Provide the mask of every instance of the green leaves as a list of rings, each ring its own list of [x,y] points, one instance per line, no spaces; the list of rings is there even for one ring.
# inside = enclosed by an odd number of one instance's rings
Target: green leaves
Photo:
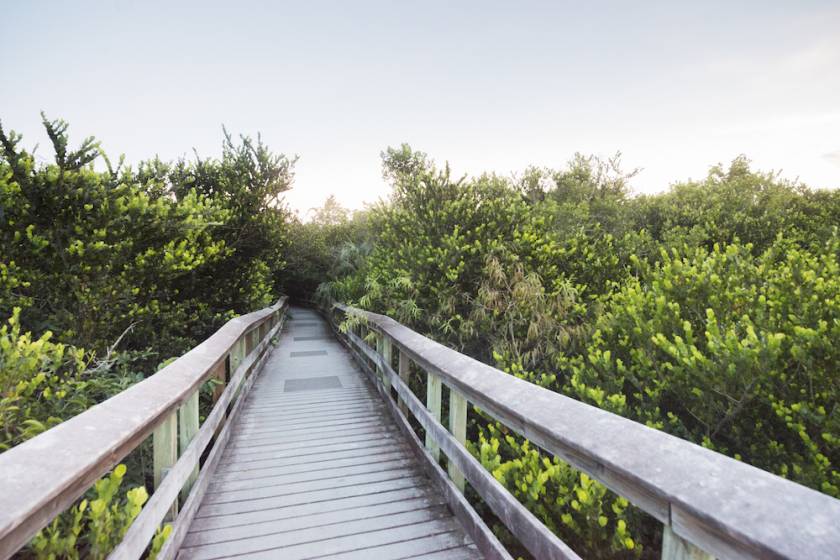
[[[835,232],[823,248],[796,248],[782,237],[757,256],[749,245],[733,244],[708,250],[697,248],[663,253],[660,263],[639,265],[639,273],[614,295],[595,325],[597,332],[587,349],[588,364],[570,360],[575,371],[568,389],[582,399],[603,407],[603,396],[591,390],[594,385],[625,399],[624,415],[732,455],[750,463],[834,495],[840,495],[840,450],[821,435],[840,432],[840,418],[837,414],[838,385],[834,382],[833,366],[840,357],[836,344],[831,343],[840,332],[837,276],[840,239]],[[810,414],[814,410],[835,411],[831,414]],[[605,357],[612,351],[614,363]]]
[[[0,326],[0,428],[0,450],[7,449],[46,430],[73,415],[80,413],[95,402],[91,389],[82,378],[90,357],[81,350],[51,342],[51,333],[47,332],[39,338],[33,338],[30,332],[21,332],[20,319],[20,310],[16,308],[7,323]]]
[[[119,338],[124,348],[143,352],[150,347],[162,358],[180,354],[217,328],[232,312],[245,313],[268,304],[276,294],[275,274],[281,269],[287,211],[279,203],[279,196],[291,186],[294,160],[271,152],[259,139],[225,137],[222,158],[169,164],[156,160],[140,163],[135,169],[107,164],[107,171],[98,171],[89,164],[101,153],[94,139],[87,139],[76,149],[70,148],[66,122],[43,119],[55,153],[55,164],[34,164],[30,155],[19,147],[19,136],[0,131],[0,142],[5,147],[0,158],[0,245],[5,249],[0,264],[0,319],[10,315],[13,307],[20,307],[24,327],[37,333],[52,329],[59,340],[104,355]],[[143,365],[154,366],[154,358]]]
[[[168,164],[156,159],[139,164],[135,169],[106,162],[106,172],[90,165],[100,153],[98,144],[90,137],[73,149],[67,136],[68,123],[43,119],[54,150],[54,163],[40,163],[19,146],[20,136],[0,131],[0,322],[0,348],[0,451],[12,447],[83,411],[151,373],[161,360],[184,353],[236,313],[249,312],[269,304],[279,292],[276,274],[282,267],[288,213],[279,197],[291,187],[294,159],[272,153],[259,139],[225,137],[222,158]],[[126,467],[122,466],[100,481],[81,504],[50,527],[32,544],[38,557],[104,557],[149,497],[144,487],[122,490]],[[143,480],[143,448],[130,457],[132,476]],[[168,532],[165,528],[155,539],[158,548]]]
[[[633,512],[627,511],[628,501],[612,494],[601,484],[556,458],[545,457],[527,441],[510,435],[499,437],[506,430],[498,424],[490,423],[478,430],[478,445],[468,445],[485,468],[549,528],[571,544],[578,553],[589,558],[636,558],[641,551],[633,539],[634,532],[628,526],[628,521],[635,525],[639,521]]]
[[[107,476],[96,482],[93,488],[79,504],[55,519],[49,526],[38,533],[31,542],[29,548],[37,559],[77,559],[81,557],[93,559],[104,559],[119,542],[148,499],[148,494],[144,486],[136,487],[124,492],[120,490],[127,471],[126,465],[120,464]],[[160,530],[153,541],[153,558],[160,549],[163,541],[171,530]]]
[[[391,200],[370,210],[369,252],[327,288],[331,296],[394,317],[429,336],[519,377],[759,466],[835,496],[840,492],[840,413],[836,367],[840,357],[840,234],[840,191],[813,191],[770,174],[751,171],[745,158],[738,158],[727,168],[713,167],[704,181],[678,184],[662,195],[628,197],[626,175],[616,163],[578,156],[561,170],[531,169],[513,180],[493,175],[458,178],[406,145],[383,153],[384,176],[393,186]],[[634,517],[621,497],[605,503],[597,484],[546,457],[533,457],[533,449],[476,422],[469,433],[478,435],[474,451],[493,475],[564,539],[572,539],[587,555],[638,555],[656,531]]]

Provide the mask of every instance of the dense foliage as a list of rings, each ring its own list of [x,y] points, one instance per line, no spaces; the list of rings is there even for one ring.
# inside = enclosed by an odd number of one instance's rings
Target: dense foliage
[[[371,244],[367,236],[368,230],[364,211],[352,214],[340,205],[334,197],[330,195],[322,208],[312,208],[307,222],[294,215],[288,225],[288,240],[284,255],[286,265],[276,278],[286,294],[298,301],[311,301],[320,284],[326,281],[343,277],[356,271],[363,265]]]
[[[374,245],[360,268],[321,287],[321,293],[392,316],[437,339],[522,378],[722,452],[834,496],[840,496],[840,385],[836,372],[840,326],[840,232],[840,192],[812,190],[751,169],[743,157],[727,167],[713,167],[704,181],[676,184],[663,194],[631,197],[618,158],[606,161],[578,156],[564,170],[529,169],[519,177],[482,176],[453,178],[448,167],[438,168],[424,155],[405,146],[383,153],[385,176],[394,185],[391,200],[372,209],[367,217]],[[659,547],[656,525],[606,488],[477,414],[470,428],[471,448],[489,470],[548,525],[588,558],[634,557]]]
[[[145,487],[140,486],[127,491],[122,498],[120,490],[127,466],[120,464],[108,476],[98,481],[92,490],[90,500],[84,499],[67,514],[57,518],[34,538],[30,549],[40,558],[66,558],[74,560],[84,557],[93,560],[104,560],[115,546],[119,544],[131,523],[139,514],[148,497]],[[172,529],[170,524],[156,532],[152,541],[147,559],[154,560]]]
[[[0,132],[0,451],[8,449],[124,389],[195,344],[233,315],[264,306],[283,291],[302,301],[328,296],[389,315],[438,340],[516,376],[724,453],[840,498],[840,384],[835,368],[840,358],[840,191],[819,191],[750,169],[746,158],[712,168],[705,180],[675,184],[662,195],[631,196],[628,185],[635,172],[623,172],[618,157],[606,161],[578,155],[563,169],[530,168],[516,176],[457,177],[406,145],[383,153],[384,177],[392,184],[391,198],[352,215],[331,198],[304,221],[283,208],[282,194],[291,187],[295,159],[272,153],[259,139],[234,139],[225,132],[221,157],[168,163],[155,159],[130,167],[109,161],[92,138],[71,150],[65,122],[43,119],[55,161],[41,164],[14,133]],[[471,416],[468,447],[503,485],[584,557],[637,559],[658,549],[659,526],[606,488],[476,411]],[[147,450],[140,449],[34,540],[28,553],[41,558],[102,557],[117,542],[148,496]],[[167,535],[164,528],[156,538],[152,554]]]
[[[264,307],[280,295],[279,272],[283,268],[290,216],[280,196],[292,186],[294,159],[272,153],[259,139],[242,138],[238,143],[225,131],[221,158],[166,163],[156,159],[127,168],[121,160],[115,167],[102,152],[92,137],[71,150],[65,122],[42,119],[54,152],[54,162],[39,163],[33,153],[21,148],[19,136],[0,127],[0,325],[0,450],[8,449],[103,400],[154,372],[157,364],[185,352],[234,315]],[[126,462],[89,491],[88,497],[38,536],[28,551],[36,557],[49,558],[105,557],[146,500],[149,478],[148,449],[142,445]],[[136,487],[120,491],[124,476]],[[157,547],[166,535],[165,530],[157,538]]]
[[[35,332],[51,331],[63,342],[102,352],[123,335],[123,348],[152,350],[159,359],[180,354],[232,315],[263,306],[273,297],[275,275],[282,267],[283,232],[287,213],[278,202],[278,196],[290,187],[292,160],[271,154],[262,143],[245,138],[236,146],[226,134],[222,158],[169,164],[156,160],[139,164],[136,170],[119,165],[100,172],[89,165],[100,154],[97,143],[88,138],[77,151],[69,151],[65,122],[43,120],[55,152],[55,164],[37,165],[33,155],[20,148],[17,135],[0,133],[4,157],[0,161],[0,245],[3,249],[0,279],[0,313],[9,316],[13,307],[20,307],[22,326]]]

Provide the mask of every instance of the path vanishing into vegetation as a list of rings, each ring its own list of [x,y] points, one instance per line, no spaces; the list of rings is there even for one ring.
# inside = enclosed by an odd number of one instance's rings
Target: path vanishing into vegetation
[[[292,306],[283,333],[247,399],[225,453],[215,473],[178,557],[183,559],[258,558],[393,559],[415,557],[442,559],[469,559],[481,557],[440,494],[433,491],[428,477],[422,472],[404,437],[392,421],[382,399],[318,312]]]
[[[839,500],[681,439],[519,379],[425,337],[389,317],[332,302],[318,310],[290,306],[286,297],[270,307],[232,319],[199,345],[153,375],[107,400],[0,455],[0,558],[10,557],[114,465],[152,436],[155,489],[109,555],[110,560],[144,558],[151,546],[158,560],[244,558],[396,560],[409,558],[510,560],[525,553],[538,560],[582,558],[518,500],[467,446],[468,418],[485,415],[513,437],[526,437],[538,448],[599,481],[662,524],[661,557],[665,560],[728,558],[829,559],[840,547]],[[204,418],[198,413],[201,387],[212,387],[213,406]],[[504,527],[519,545],[505,547],[485,520]]]

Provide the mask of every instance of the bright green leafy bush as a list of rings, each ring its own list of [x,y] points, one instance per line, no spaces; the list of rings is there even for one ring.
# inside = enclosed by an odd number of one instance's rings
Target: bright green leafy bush
[[[548,458],[538,450],[531,447],[528,441],[506,433],[507,429],[497,424],[490,423],[480,431],[477,444],[470,444],[471,451],[480,459],[484,467],[553,532],[563,535],[573,535],[577,553],[586,558],[638,558],[643,550],[634,538],[632,530],[628,528],[628,519],[633,525],[637,522],[627,500],[610,492],[601,484],[556,458]],[[504,531],[499,526],[498,531],[504,535]]]
[[[389,315],[434,338],[526,380],[696,442],[835,496],[840,482],[840,409],[836,368],[840,319],[838,271],[839,191],[816,191],[750,169],[745,158],[738,158],[727,168],[713,167],[705,181],[678,184],[662,195],[630,197],[618,161],[576,157],[565,170],[531,169],[515,181],[496,176],[453,179],[447,168],[437,168],[425,155],[404,147],[383,153],[385,176],[394,185],[391,200],[370,210],[372,249],[363,263],[320,289],[321,293]],[[594,481],[540,452],[478,415],[467,429],[472,451],[492,473],[558,535],[587,557],[633,556],[659,547],[659,526]]]
[[[578,357],[559,359],[573,370],[566,390],[584,400],[727,454],[835,496],[840,496],[840,413],[835,366],[840,358],[837,342],[840,333],[840,239],[836,231],[820,249],[803,249],[781,237],[757,256],[749,245],[664,251],[653,266],[637,259],[637,273],[613,296],[597,321],[588,348]]]
[[[42,119],[54,153],[54,163],[37,163],[33,154],[20,147],[21,137],[0,127],[0,319],[10,318],[0,328],[0,451],[6,450],[116,394],[154,371],[154,365],[180,354],[201,341],[233,315],[266,306],[279,295],[278,273],[283,267],[288,215],[280,197],[292,184],[294,159],[272,153],[259,139],[236,142],[225,132],[222,158],[171,163],[154,160],[140,163],[135,169],[110,163],[92,137],[71,150],[65,122]],[[45,558],[105,557],[146,501],[148,447],[144,444],[107,478],[99,482],[86,499],[60,517],[35,540],[27,552]],[[159,549],[171,529],[161,528],[152,545],[152,553]],[[121,491],[124,476],[139,487]]]
[[[137,517],[148,498],[148,493],[144,487],[136,487],[121,494],[120,490],[126,471],[125,465],[118,465],[108,476],[98,481],[90,493],[89,499],[84,499],[68,512],[57,518],[46,528],[38,533],[31,543],[29,549],[35,558],[47,560],[62,559],[75,560],[81,558],[97,560],[106,558],[108,554],[121,540],[133,520]],[[160,545],[156,543],[155,548],[159,550]]]
[[[33,332],[53,331],[58,339],[102,354],[119,339],[125,349],[153,351],[144,365],[149,368],[164,358],[180,354],[212,332],[235,313],[249,312],[270,303],[277,293],[275,276],[283,266],[282,251],[287,213],[277,198],[290,187],[294,160],[273,154],[260,142],[244,138],[238,145],[226,134],[222,158],[169,164],[155,160],[140,164],[136,169],[108,164],[103,172],[90,165],[101,153],[91,137],[75,151],[68,150],[67,123],[43,119],[55,153],[55,164],[36,164],[33,155],[19,147],[20,137],[0,131],[0,244],[3,248],[0,270],[0,315],[9,315],[13,307],[20,307],[22,325]]]
[[[0,326],[0,430],[0,451],[8,449],[81,412],[100,401],[119,392],[138,380],[141,376],[125,371],[128,364],[124,355],[92,365],[92,356],[81,349],[52,342],[52,333],[48,332],[36,339],[28,332],[22,332],[19,319],[19,310],[15,308],[9,322]]]

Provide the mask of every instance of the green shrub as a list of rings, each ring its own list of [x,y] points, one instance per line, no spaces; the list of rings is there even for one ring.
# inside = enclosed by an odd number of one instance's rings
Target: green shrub
[[[778,234],[783,231],[787,238],[807,244],[821,245],[831,234],[831,227],[840,222],[840,190],[814,191],[799,183],[783,180],[775,173],[764,173],[750,170],[748,158],[742,156],[735,159],[728,168],[718,165],[711,168],[705,180],[676,183],[667,193],[637,197],[628,210],[629,218],[637,229],[645,228],[667,246],[679,248],[685,241],[692,246],[701,244],[710,250],[715,243],[722,245],[738,240],[751,244],[755,252],[762,252],[773,244]]]
[[[840,496],[840,413],[836,366],[840,358],[840,249],[840,239],[836,233],[821,249],[803,249],[781,237],[757,257],[749,245],[663,251],[657,264],[651,265],[636,259],[637,272],[612,299],[596,322],[589,346],[580,357],[558,359],[572,374],[565,389],[581,399],[719,451],[834,496]]]
[[[312,208],[309,222],[303,222],[297,216],[288,223],[288,243],[284,255],[286,265],[278,275],[278,280],[290,297],[303,300],[312,300],[320,284],[333,280],[357,269],[367,254],[369,243],[367,236],[367,212],[356,212],[352,214],[340,205],[334,197],[330,196],[321,208]]]
[[[0,450],[6,450],[42,432],[123,390],[140,379],[142,375],[129,371],[134,358],[129,354],[113,353],[98,361],[90,354],[79,348],[52,342],[52,333],[47,332],[36,339],[30,332],[22,332],[20,322],[20,310],[15,308],[7,323],[0,326],[0,435]]]
[[[632,527],[638,524],[637,514],[630,508],[627,500],[610,492],[606,487],[556,458],[550,458],[530,446],[529,442],[511,434],[502,426],[491,423],[479,432],[478,443],[467,445],[480,460],[483,466],[542,522],[584,558],[639,558],[643,548],[635,537]],[[501,527],[496,527],[498,534],[505,534]],[[506,544],[516,546],[515,542],[509,540]]]
[[[83,376],[89,360],[84,351],[49,341],[52,335],[48,332],[35,340],[29,332],[21,333],[19,321],[20,310],[16,308],[7,324],[0,325],[0,424],[2,428],[0,435],[0,450],[5,450],[32,437],[70,417],[87,409],[94,402],[87,392]]]
[[[243,137],[238,145],[226,133],[222,158],[170,164],[155,160],[139,164],[136,169],[111,164],[90,137],[77,150],[70,150],[66,122],[43,120],[55,154],[55,163],[38,164],[31,153],[20,147],[20,136],[0,130],[0,245],[4,249],[0,264],[0,316],[9,316],[13,307],[20,307],[23,327],[37,333],[52,330],[58,339],[102,355],[119,339],[123,347],[135,351],[152,350],[142,365],[148,369],[161,360],[182,353],[213,332],[234,314],[249,312],[269,304],[278,295],[277,273],[282,267],[287,212],[277,198],[290,187],[294,160],[273,154],[260,142]],[[101,156],[106,168],[98,171],[91,163]]]
[[[124,492],[120,492],[126,469],[125,465],[118,465],[110,474],[97,482],[89,493],[89,497],[58,517],[47,527],[39,532],[30,543],[28,551],[38,560],[76,560],[80,558],[96,560],[104,559],[122,539],[128,528],[140,512],[148,497],[145,487],[136,487]],[[170,526],[159,531],[153,542],[150,558],[154,558],[171,530]]]
[[[272,303],[279,294],[278,272],[283,268],[288,216],[280,197],[292,185],[294,159],[272,153],[261,141],[243,137],[236,143],[226,131],[221,158],[167,163],[155,159],[127,168],[122,160],[114,167],[93,138],[86,138],[77,149],[71,149],[65,121],[42,119],[54,153],[54,162],[38,163],[32,153],[20,147],[20,135],[0,129],[0,318],[10,317],[0,330],[0,451],[11,448],[119,392],[153,371],[154,365],[190,349],[237,313],[249,312]],[[142,485],[149,474],[144,469],[150,449],[144,444],[110,476],[97,484],[87,499],[56,520],[30,547],[40,557],[103,557],[119,539],[146,499],[144,487],[118,492],[124,476]],[[151,551],[158,550],[170,529],[160,529]]]
[[[617,160],[576,157],[565,170],[531,169],[515,181],[496,176],[452,179],[448,167],[438,168],[424,155],[405,146],[383,153],[384,175],[393,185],[391,200],[370,210],[373,247],[361,264],[321,289],[322,293],[396,318],[431,337],[519,377],[706,446],[836,496],[840,487],[840,409],[836,371],[840,325],[837,224],[840,219],[840,193],[816,191],[750,169],[745,157],[711,169],[705,181],[679,184],[664,194],[631,198]],[[542,456],[526,442],[474,418],[468,428],[472,451],[494,475],[556,533],[592,557],[632,556],[659,548],[659,525],[559,461]]]

